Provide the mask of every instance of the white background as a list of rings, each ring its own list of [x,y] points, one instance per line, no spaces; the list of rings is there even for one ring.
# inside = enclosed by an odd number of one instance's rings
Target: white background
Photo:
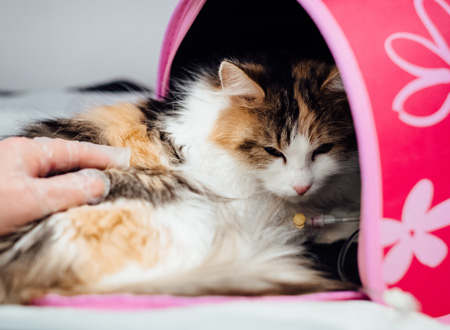
[[[155,87],[160,48],[167,24],[179,0],[0,0],[0,90],[48,90],[89,85],[104,82],[111,79],[127,78],[151,87]]]

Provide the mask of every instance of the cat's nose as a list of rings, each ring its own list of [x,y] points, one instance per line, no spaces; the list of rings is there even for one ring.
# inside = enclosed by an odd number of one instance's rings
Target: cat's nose
[[[311,185],[306,185],[308,186],[295,186],[293,187],[296,192],[300,195],[303,195],[304,194],[310,189]]]

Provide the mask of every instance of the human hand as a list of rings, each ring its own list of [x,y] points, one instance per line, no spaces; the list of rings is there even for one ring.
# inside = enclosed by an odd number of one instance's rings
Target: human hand
[[[100,169],[112,167],[119,167],[124,168],[129,166],[130,148],[118,148],[96,145],[90,143],[44,138],[29,139],[25,138],[8,138],[0,142],[0,235],[8,233],[32,221],[53,213],[75,206],[98,203],[109,193],[110,183],[108,178]],[[71,171],[79,169],[83,170],[48,177],[49,175]]]

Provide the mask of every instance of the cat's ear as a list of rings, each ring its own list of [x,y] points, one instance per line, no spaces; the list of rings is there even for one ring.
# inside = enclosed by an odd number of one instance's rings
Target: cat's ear
[[[263,89],[240,68],[231,62],[223,61],[220,66],[219,71],[219,75],[223,92],[231,97],[242,105],[247,106],[253,106],[262,102],[265,97],[265,93]]]
[[[345,92],[344,85],[339,71],[335,66],[330,72],[330,73],[327,78],[324,82],[321,87],[322,90],[325,90],[331,92]]]

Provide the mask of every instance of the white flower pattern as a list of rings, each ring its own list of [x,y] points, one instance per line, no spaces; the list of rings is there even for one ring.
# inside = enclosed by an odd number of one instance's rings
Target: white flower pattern
[[[414,5],[417,13],[420,19],[431,36],[432,40],[427,39],[421,36],[412,33],[402,32],[395,33],[388,37],[385,42],[385,50],[392,61],[401,68],[417,78],[405,85],[393,100],[393,110],[399,112],[399,119],[409,125],[417,127],[425,127],[434,125],[440,122],[447,117],[450,112],[450,93],[446,95],[442,105],[438,109],[434,109],[432,114],[424,116],[419,116],[408,113],[404,108],[406,100],[414,94],[419,92],[427,88],[444,84],[450,84],[450,48],[443,35],[439,30],[426,11],[424,5],[424,0],[414,0]],[[422,52],[431,52],[438,57],[445,63],[444,67],[430,68],[425,68],[410,62],[400,56],[394,48],[393,42],[397,40],[410,41]],[[444,15],[450,16],[450,5],[442,0],[432,0],[444,11]]]
[[[401,221],[386,218],[381,221],[381,228],[382,246],[387,247],[392,246],[383,261],[383,276],[387,284],[391,285],[397,283],[407,272],[410,266],[414,256],[423,264],[429,267],[437,267],[444,261],[448,253],[448,248],[445,242],[436,236],[430,233],[431,232],[450,225],[450,198],[430,209],[433,196],[433,185],[431,181],[427,179],[422,179],[413,187],[408,196],[403,207]]]

